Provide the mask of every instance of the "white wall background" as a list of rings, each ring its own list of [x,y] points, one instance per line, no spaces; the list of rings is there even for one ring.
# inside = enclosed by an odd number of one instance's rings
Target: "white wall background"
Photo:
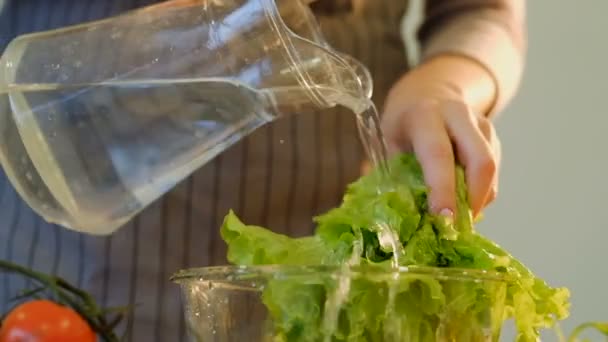
[[[608,322],[608,56],[608,1],[528,0],[529,49],[526,73],[518,96],[496,124],[503,143],[504,155],[499,199],[486,213],[486,219],[478,228],[504,246],[552,284],[570,287],[572,294],[572,316],[562,326],[569,332],[576,324],[589,320],[602,320]]]

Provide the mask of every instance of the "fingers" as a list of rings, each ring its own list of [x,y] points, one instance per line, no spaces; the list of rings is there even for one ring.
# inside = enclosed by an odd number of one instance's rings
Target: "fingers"
[[[484,118],[480,118],[478,122],[479,128],[492,150],[492,154],[496,165],[496,170],[493,183],[485,203],[484,204],[484,208],[490,204],[495,200],[498,193],[499,177],[500,166],[502,161],[501,146],[500,140],[499,140],[494,127],[488,119]]]
[[[429,205],[432,212],[452,216],[456,207],[454,167],[456,158],[464,168],[468,190],[469,203],[475,217],[496,198],[498,190],[498,171],[500,163],[500,143],[492,124],[488,119],[476,116],[464,103],[456,101],[424,101],[398,114],[393,107],[391,112],[387,112],[383,122],[383,128],[391,154],[401,151],[413,150],[422,167],[425,182],[429,187]]]
[[[491,136],[492,125],[484,118],[477,118],[466,105],[460,102],[446,102],[442,105],[441,112],[446,124],[448,131],[457,153],[459,162],[464,166],[468,191],[469,202],[474,215],[476,217],[486,204],[492,201],[495,194],[494,188],[497,183],[497,172],[498,166],[494,156],[494,152],[487,138]]]
[[[432,101],[423,103],[411,109],[411,113],[404,114],[410,118],[402,121],[402,129],[404,134],[410,138],[410,144],[422,167],[425,182],[429,188],[429,205],[432,212],[451,217],[455,210],[455,171],[454,167],[455,163],[452,145],[436,102]]]

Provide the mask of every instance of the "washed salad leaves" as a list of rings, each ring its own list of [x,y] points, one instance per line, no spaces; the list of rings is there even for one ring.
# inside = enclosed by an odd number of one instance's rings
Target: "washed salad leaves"
[[[357,265],[363,269],[393,271],[395,265],[431,269],[459,269],[478,270],[484,281],[464,277],[459,281],[422,272],[402,273],[399,279],[378,276],[383,272],[371,271],[368,277],[364,271],[338,276],[325,273],[300,279],[284,277],[270,280],[263,291],[263,300],[272,318],[276,341],[434,341],[438,340],[461,341],[496,340],[503,321],[515,318],[519,341],[536,341],[542,328],[549,328],[557,321],[567,317],[569,310],[569,293],[567,289],[550,287],[501,247],[475,231],[466,196],[467,192],[462,168],[457,168],[457,210],[455,223],[429,213],[427,202],[428,190],[423,180],[421,167],[413,155],[405,154],[390,161],[391,178],[375,170],[349,186],[340,206],[316,218],[317,227],[314,235],[302,238],[291,238],[260,227],[244,225],[231,211],[223,223],[221,234],[228,246],[228,261],[238,265],[287,265],[322,266]],[[388,227],[397,239],[398,247],[387,244],[379,227]]]

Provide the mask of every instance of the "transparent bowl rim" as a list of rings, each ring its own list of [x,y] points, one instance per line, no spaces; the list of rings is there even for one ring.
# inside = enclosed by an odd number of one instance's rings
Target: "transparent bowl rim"
[[[370,276],[375,278],[398,279],[399,276],[429,276],[441,280],[494,282],[507,283],[515,281],[516,277],[506,273],[496,271],[475,269],[438,267],[420,266],[402,266],[398,268],[387,269],[386,267],[371,266],[354,266],[338,265],[334,266],[300,265],[255,265],[253,266],[216,266],[185,269],[177,272],[171,277],[171,281],[181,284],[193,281],[230,282],[257,277],[270,279],[275,278],[301,277],[306,275],[338,277],[344,274],[354,277]]]

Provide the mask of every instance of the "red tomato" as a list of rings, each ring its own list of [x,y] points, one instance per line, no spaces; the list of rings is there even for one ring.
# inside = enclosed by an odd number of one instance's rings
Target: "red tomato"
[[[76,312],[70,308],[45,300],[38,300],[25,303],[12,310],[1,324],[0,329],[0,342],[96,342],[96,335],[84,319]]]

